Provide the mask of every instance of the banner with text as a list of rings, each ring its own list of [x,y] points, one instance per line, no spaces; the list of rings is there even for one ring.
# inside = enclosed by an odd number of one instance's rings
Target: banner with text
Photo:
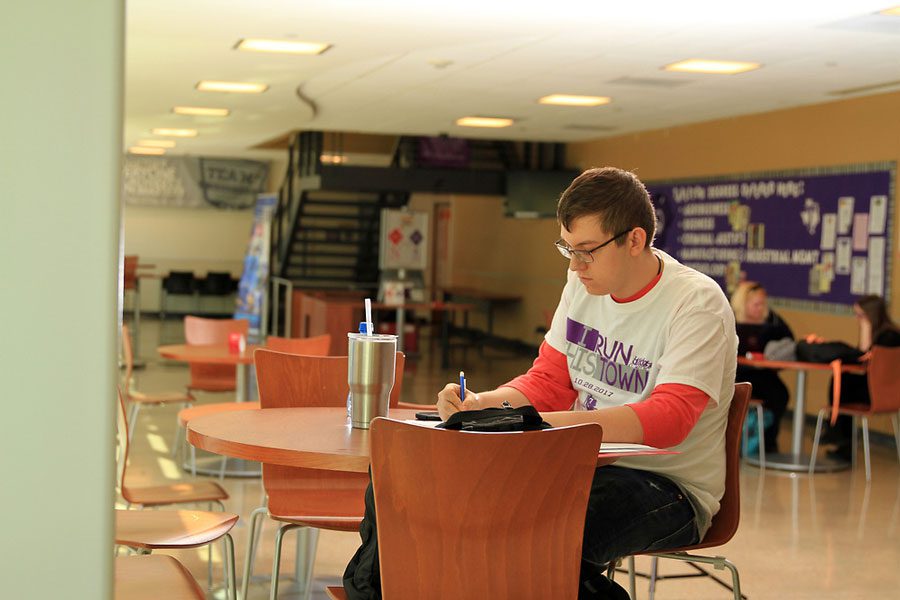
[[[254,206],[257,195],[265,190],[269,167],[268,163],[249,160],[212,158],[185,156],[142,156],[126,155],[123,168],[123,186],[126,205],[199,208],[210,207],[228,209],[246,209]]]
[[[655,245],[685,264],[714,278],[730,294],[741,279],[761,282],[773,298],[813,303],[813,306],[849,305],[861,294],[888,294],[891,258],[894,163],[802,172],[646,184],[653,199],[660,225]]]

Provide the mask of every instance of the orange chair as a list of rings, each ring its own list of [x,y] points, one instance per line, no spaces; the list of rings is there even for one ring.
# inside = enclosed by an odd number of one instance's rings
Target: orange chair
[[[229,497],[226,491],[217,484],[212,482],[179,483],[159,486],[137,487],[128,486],[126,480],[129,445],[128,425],[125,416],[124,400],[121,390],[117,388],[118,402],[117,421],[117,489],[129,506],[138,505],[144,507],[156,507],[167,505],[186,503],[204,503],[217,504],[224,510],[223,500]]]
[[[129,327],[123,324],[121,333],[123,354],[125,364],[125,373],[123,383],[123,387],[126,399],[131,407],[131,413],[127,420],[130,425],[129,436],[129,443],[137,424],[137,419],[142,406],[159,406],[167,404],[180,403],[189,407],[195,400],[189,393],[179,392],[169,392],[149,394],[140,392],[133,388],[133,353]],[[176,431],[176,437],[173,443],[173,449],[178,441],[178,435]]]
[[[169,600],[204,600],[206,596],[188,570],[173,557],[165,555],[148,555],[119,557],[115,558],[114,585],[114,600],[155,600],[162,598]]]
[[[234,552],[233,541],[229,533],[240,517],[236,514],[202,511],[168,510],[156,511],[124,510],[117,509],[115,519],[115,543],[135,550],[140,554],[150,554],[153,550],[170,549],[187,549],[207,546],[222,538],[225,543],[225,558],[226,588],[229,592],[229,598],[236,600],[236,590]]]
[[[330,333],[318,336],[306,338],[285,338],[270,336],[266,342],[267,348],[277,351],[298,354],[321,356],[327,355],[331,339]],[[259,402],[226,402],[222,403],[206,404],[201,406],[186,408],[178,412],[178,430],[175,435],[177,440],[181,433],[186,430],[187,424],[191,419],[206,415],[232,411],[255,410],[260,408]],[[192,476],[196,476],[196,450],[192,445],[190,449],[191,457],[190,463]],[[227,457],[222,457],[222,468],[220,472],[220,479],[224,477]]]
[[[531,432],[487,434],[438,430],[381,418],[374,420],[371,431],[371,469],[378,525],[378,547],[382,592],[384,599],[429,598],[577,598],[582,541],[588,499],[602,436],[601,426],[589,424]],[[343,588],[327,588],[332,598],[345,598]]]
[[[227,344],[231,333],[238,333],[247,336],[249,329],[249,321],[242,319],[210,319],[191,316],[187,316],[184,320],[185,340],[187,344]],[[214,392],[230,392],[236,390],[236,370],[232,365],[189,363],[191,380],[187,387],[191,390]]]
[[[308,592],[314,556],[317,528],[345,531],[357,531],[364,512],[364,492],[369,480],[366,474],[288,467],[277,465],[263,464],[263,483],[268,496],[268,516],[283,523],[277,532],[272,577],[271,598],[277,597],[281,549],[285,532],[304,527],[311,528],[307,546],[309,550],[305,576]],[[316,406],[345,407],[348,393],[348,357],[322,357],[295,355],[260,349],[255,354],[260,401],[263,409]],[[242,586],[242,597],[247,597],[247,589],[251,575],[257,536],[257,524],[262,512],[259,508],[251,515],[250,532]],[[405,356],[398,351],[396,359],[395,382],[390,399],[390,406],[396,407],[401,391]]]
[[[672,577],[678,578],[708,576],[733,591],[735,600],[741,600],[739,573],[735,565],[722,556],[711,557],[689,554],[689,551],[725,545],[734,535],[740,522],[740,449],[743,424],[748,409],[752,388],[749,383],[744,382],[735,384],[733,397],[730,405],[725,435],[726,465],[726,478],[724,495],[720,501],[720,507],[702,541],[694,545],[650,553],[652,557],[651,566],[649,599],[653,599],[656,581]],[[692,565],[698,572],[693,574],[670,576],[661,576],[657,574],[659,557],[685,561]],[[732,576],[732,585],[728,585],[695,563],[712,564],[716,570],[728,569]],[[635,599],[634,580],[632,576],[631,583],[631,597]],[[633,558],[631,568],[633,574]]]
[[[871,481],[871,466],[868,421],[868,417],[879,414],[890,414],[899,459],[900,461],[900,375],[900,347],[873,346],[867,368],[867,379],[870,398],[870,404],[856,403],[838,404],[837,414],[849,415],[853,417],[852,463],[855,468],[857,462],[858,426],[861,419],[862,425],[866,482]],[[825,407],[819,411],[809,469],[809,475],[814,474],[816,459],[823,421],[826,414],[830,414],[834,407]]]

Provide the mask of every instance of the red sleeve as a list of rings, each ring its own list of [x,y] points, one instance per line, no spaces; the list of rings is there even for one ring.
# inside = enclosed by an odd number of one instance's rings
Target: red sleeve
[[[512,380],[500,387],[511,387],[524,394],[531,404],[540,411],[556,411],[569,410],[573,405],[577,397],[577,392],[573,389],[568,369],[566,356],[543,341],[540,347],[538,356],[528,372]]]
[[[694,427],[708,403],[709,397],[705,392],[688,385],[671,383],[656,386],[648,398],[640,402],[626,405],[634,410],[642,426],[645,444],[660,448],[671,448],[682,442]]]

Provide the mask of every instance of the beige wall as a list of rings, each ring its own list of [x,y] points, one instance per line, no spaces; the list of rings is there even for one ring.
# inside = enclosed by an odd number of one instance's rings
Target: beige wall
[[[570,165],[579,168],[612,165],[633,170],[646,181],[900,160],[900,121],[896,117],[900,104],[900,92],[608,138],[569,146]],[[533,343],[540,339],[531,332],[542,321],[540,309],[556,307],[567,265],[550,246],[560,233],[554,220],[529,221],[503,218],[502,199],[491,197],[454,197],[454,283],[523,294],[524,302],[497,317],[497,334]],[[852,317],[790,310],[781,311],[797,335],[813,331],[830,338],[856,342],[856,326]],[[893,199],[894,215],[893,267],[891,277],[891,314],[900,319],[900,266],[896,195]],[[815,374],[810,379],[809,411],[823,406],[827,376]],[[889,432],[890,423],[882,418],[876,428]]]

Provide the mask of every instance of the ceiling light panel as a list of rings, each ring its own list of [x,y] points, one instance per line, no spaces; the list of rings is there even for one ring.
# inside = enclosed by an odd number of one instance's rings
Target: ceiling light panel
[[[552,94],[538,99],[539,104],[567,106],[590,107],[603,105],[611,103],[610,97],[600,96],[570,95],[563,94]]]
[[[249,38],[240,40],[236,46],[236,49],[246,51],[296,54],[307,55],[317,55],[323,53],[332,46],[326,43],[284,40],[262,39],[255,39]]]
[[[129,148],[129,153],[139,155],[156,155],[156,156],[165,154],[166,150],[162,148],[149,147],[137,146]]]
[[[195,137],[199,134],[196,129],[161,128],[156,128],[152,130],[153,135],[188,138]]]
[[[173,140],[140,140],[137,144],[137,146],[151,147],[162,148],[174,148],[177,143]]]
[[[513,119],[507,118],[489,117],[467,116],[469,117],[463,117],[456,120],[456,125],[461,126],[470,127],[501,128],[510,126],[514,123]]]
[[[175,114],[194,116],[202,116],[225,117],[230,114],[230,110],[226,108],[198,107],[183,106],[175,106],[172,110]]]
[[[738,74],[754,70],[761,67],[760,63],[751,62],[718,60],[712,59],[689,59],[666,65],[663,69],[667,71],[715,74]]]
[[[268,89],[268,85],[260,83],[237,82],[219,81],[211,81],[205,80],[198,82],[196,89],[199,91],[235,93],[263,93]]]

